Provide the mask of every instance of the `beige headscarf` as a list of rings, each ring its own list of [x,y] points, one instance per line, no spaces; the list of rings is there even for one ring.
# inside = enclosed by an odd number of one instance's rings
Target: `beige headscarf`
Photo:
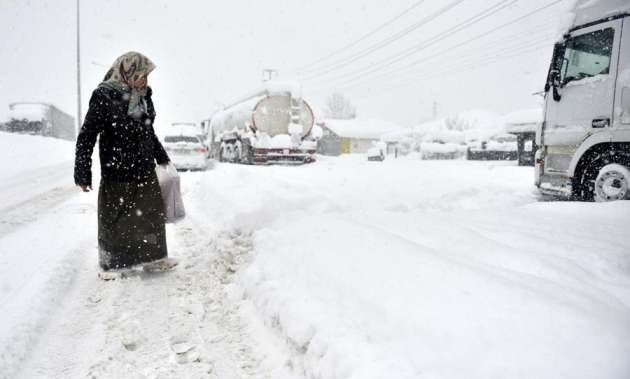
[[[147,111],[146,103],[144,99],[147,92],[147,87],[141,88],[133,88],[130,83],[134,83],[140,78],[152,72],[156,66],[151,60],[142,54],[137,52],[128,52],[117,58],[106,75],[101,86],[112,88],[124,93],[129,94],[129,101],[128,114],[134,116],[138,116]]]

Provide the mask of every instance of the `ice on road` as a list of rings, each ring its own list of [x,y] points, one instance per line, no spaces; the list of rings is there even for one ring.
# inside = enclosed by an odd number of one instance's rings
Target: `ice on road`
[[[40,214],[0,232],[1,270],[0,377],[64,377],[369,378],[625,378],[630,376],[630,262],[628,226],[630,219],[630,202],[609,203],[539,202],[532,184],[533,169],[497,162],[392,160],[368,163],[362,155],[321,159],[315,164],[298,167],[266,167],[220,164],[210,171],[181,174],[188,219],[167,227],[170,255],[182,259],[175,271],[159,275],[142,274],[123,280],[105,283],[97,279],[95,193],[75,195],[56,203],[32,202]]]

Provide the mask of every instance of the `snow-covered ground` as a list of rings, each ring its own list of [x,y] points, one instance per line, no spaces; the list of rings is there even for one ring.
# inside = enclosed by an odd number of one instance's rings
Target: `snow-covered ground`
[[[167,227],[170,254],[183,260],[174,272],[161,275],[140,275],[111,283],[96,279],[96,193],[71,195],[54,203],[39,195],[30,202],[9,204],[13,208],[39,211],[37,218],[26,218],[0,234],[0,377],[70,377],[359,378],[595,378],[622,379],[630,377],[630,245],[630,202],[605,203],[539,202],[532,184],[532,169],[499,162],[393,160],[368,163],[364,156],[343,156],[300,167],[261,167],[220,164],[210,171],[181,174],[188,219]]]
[[[561,202],[553,203],[538,202],[532,184],[532,169],[505,163],[445,161],[386,160],[383,164],[365,161],[364,157],[343,157],[300,168],[219,166],[215,172],[199,177],[191,198],[205,215],[228,221],[228,227],[253,231],[253,259],[238,277],[237,292],[253,304],[257,314],[286,341],[292,352],[291,365],[308,377],[337,378],[521,378],[623,378],[630,377],[630,238],[625,227],[630,219],[630,202],[605,204]]]
[[[72,173],[72,168],[74,157],[74,143],[49,137],[16,134],[0,132],[0,156],[2,160],[0,174],[0,210],[9,205],[15,205],[48,191],[55,187],[66,187],[73,184]]]

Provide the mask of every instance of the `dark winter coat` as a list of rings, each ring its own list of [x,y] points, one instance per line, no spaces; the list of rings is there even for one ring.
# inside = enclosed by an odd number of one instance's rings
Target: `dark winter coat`
[[[103,86],[99,86],[92,95],[86,117],[77,139],[74,178],[77,185],[92,185],[91,166],[92,162],[91,157],[97,136],[99,136],[99,154],[101,165],[101,178],[106,181],[129,182],[138,182],[146,180],[155,169],[155,160],[159,164],[167,163],[169,158],[154,132],[153,123],[156,115],[151,97],[152,92],[149,87],[145,98],[147,105],[147,112],[137,119],[128,114],[128,94]]]

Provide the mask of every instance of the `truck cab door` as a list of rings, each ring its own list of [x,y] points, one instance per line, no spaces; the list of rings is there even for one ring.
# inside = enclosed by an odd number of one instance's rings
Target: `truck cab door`
[[[566,38],[563,44],[557,50],[554,59],[558,71],[557,84],[560,98],[555,98],[548,92],[545,103],[545,120],[542,141],[546,149],[545,172],[556,173],[568,173],[572,158],[583,141],[590,136],[597,133],[609,134],[613,119],[614,100],[622,21],[617,19],[573,31]]]
[[[630,17],[626,17],[623,21],[623,26],[621,46],[619,57],[619,64],[617,81],[615,99],[615,111],[613,123],[613,141],[619,141],[626,142],[630,141]]]

